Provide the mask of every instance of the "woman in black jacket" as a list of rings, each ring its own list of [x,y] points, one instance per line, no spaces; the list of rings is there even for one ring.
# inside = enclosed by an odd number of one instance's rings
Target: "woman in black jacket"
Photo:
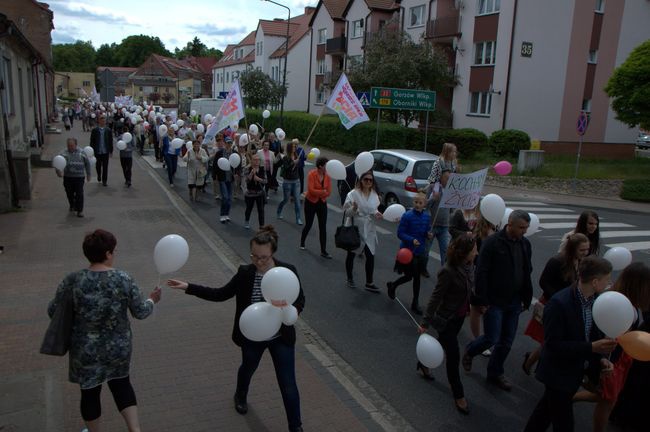
[[[420,329],[421,334],[431,325],[438,333],[438,339],[446,354],[446,371],[448,380],[451,386],[456,408],[463,414],[469,414],[469,410],[460,378],[459,368],[460,362],[460,350],[458,342],[458,334],[462,328],[466,316],[469,310],[469,302],[474,283],[474,260],[477,254],[476,239],[470,234],[465,233],[458,236],[450,244],[447,251],[447,260],[443,268],[438,272],[436,285],[428,304],[425,316]],[[418,368],[426,378],[430,377],[428,370],[418,362]]]
[[[265,350],[268,349],[272,358],[284,404],[290,431],[302,431],[299,394],[295,377],[295,348],[296,334],[293,326],[282,325],[278,333],[269,340],[258,342],[247,339],[240,330],[239,323],[242,312],[253,303],[264,301],[261,290],[261,281],[264,274],[271,269],[278,266],[288,268],[297,275],[297,270],[293,265],[281,262],[273,257],[277,249],[278,236],[272,226],[267,225],[261,228],[250,241],[251,258],[252,264],[240,266],[237,272],[227,284],[220,288],[212,288],[170,279],[167,283],[171,288],[185,290],[186,294],[194,295],[205,300],[220,302],[236,296],[236,308],[232,338],[242,351],[242,363],[238,371],[236,392],[234,396],[235,408],[237,412],[243,415],[247,413],[248,408],[246,399],[250,382]],[[305,298],[301,287],[299,295],[293,304],[300,314],[304,307]],[[274,306],[286,306],[286,302],[272,301]]]

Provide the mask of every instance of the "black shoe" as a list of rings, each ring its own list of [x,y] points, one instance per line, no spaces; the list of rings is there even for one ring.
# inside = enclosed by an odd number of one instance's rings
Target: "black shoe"
[[[236,393],[234,396],[235,409],[239,414],[244,415],[246,414],[248,410],[247,403],[245,399],[245,398],[240,396]]]
[[[430,278],[430,275],[428,271],[427,270],[423,270],[421,273],[421,277],[422,276],[426,278]]]
[[[74,207],[69,207],[69,212],[74,212],[75,211]]]
[[[353,279],[348,279],[346,283],[347,283],[348,288],[356,288],[356,285]]]
[[[418,361],[416,367],[416,371],[420,373],[424,379],[432,381],[436,379],[434,377],[431,373],[430,368],[426,367],[422,363]]]
[[[470,372],[472,368],[472,363],[473,357],[470,356],[466,351],[463,356],[462,359],[462,364],[463,368],[466,372]]]
[[[394,283],[392,282],[387,282],[387,291],[388,297],[392,300],[394,300],[396,296],[396,287]]]
[[[466,401],[464,407],[460,405],[459,406],[458,400],[455,400],[454,403],[456,408],[461,414],[465,415],[469,415],[470,411],[469,412],[469,407]]]
[[[330,259],[334,258],[330,254],[326,252],[323,252],[319,255],[322,257],[326,259]]]
[[[373,284],[365,284],[365,285],[364,289],[370,292],[376,293],[380,293],[380,289],[376,286]]]
[[[487,378],[487,382],[496,386],[503,390],[508,392],[512,390],[512,385],[503,374],[499,376],[493,377],[489,377]]]
[[[84,216],[82,212],[80,211],[78,211],[76,215],[77,215],[78,218],[83,218]]]
[[[105,187],[108,185],[106,184],[108,183],[104,182],[101,184]]]
[[[411,306],[411,311],[415,313],[417,315],[422,315],[423,311],[422,310],[417,303],[413,303]]]

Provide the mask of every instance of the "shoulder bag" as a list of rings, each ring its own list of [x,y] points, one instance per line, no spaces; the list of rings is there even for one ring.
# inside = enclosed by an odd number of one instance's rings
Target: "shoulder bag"
[[[336,228],[335,239],[335,247],[348,251],[352,251],[358,249],[361,243],[361,239],[358,227],[354,223],[354,217],[351,218],[352,222],[350,226],[344,226],[345,217],[345,213],[344,211],[342,222],[340,226]]]
[[[58,303],[45,334],[39,353],[50,355],[63,356],[68,352],[70,345],[74,315],[74,307],[72,295],[72,286],[68,286],[64,293],[62,300]]]

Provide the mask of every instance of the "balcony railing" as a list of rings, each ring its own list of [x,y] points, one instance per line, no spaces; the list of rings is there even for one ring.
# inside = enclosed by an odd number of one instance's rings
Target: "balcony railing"
[[[461,34],[460,27],[460,16],[456,16],[444,17],[431,20],[428,21],[426,35],[427,38],[449,38],[457,36]]]
[[[347,39],[344,35],[339,37],[327,39],[325,53],[327,54],[346,53],[347,43]]]

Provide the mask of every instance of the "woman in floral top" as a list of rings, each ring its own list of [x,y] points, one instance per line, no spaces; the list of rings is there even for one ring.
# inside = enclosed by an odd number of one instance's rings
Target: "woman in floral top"
[[[91,264],[88,268],[67,275],[58,287],[55,297],[49,304],[48,313],[52,318],[58,303],[64,299],[66,290],[71,290],[74,307],[74,318],[69,355],[69,380],[81,386],[81,413],[89,431],[98,430],[101,413],[100,395],[102,383],[107,382],[117,406],[130,431],[140,431],[135,394],[129,379],[129,369],[131,354],[131,332],[127,309],[136,319],[144,319],[152,313],[154,304],[160,300],[160,288],[154,288],[148,299],[144,300],[139,288],[127,273],[112,268],[116,239],[110,232],[99,229],[85,236],[83,244],[84,254]]]

